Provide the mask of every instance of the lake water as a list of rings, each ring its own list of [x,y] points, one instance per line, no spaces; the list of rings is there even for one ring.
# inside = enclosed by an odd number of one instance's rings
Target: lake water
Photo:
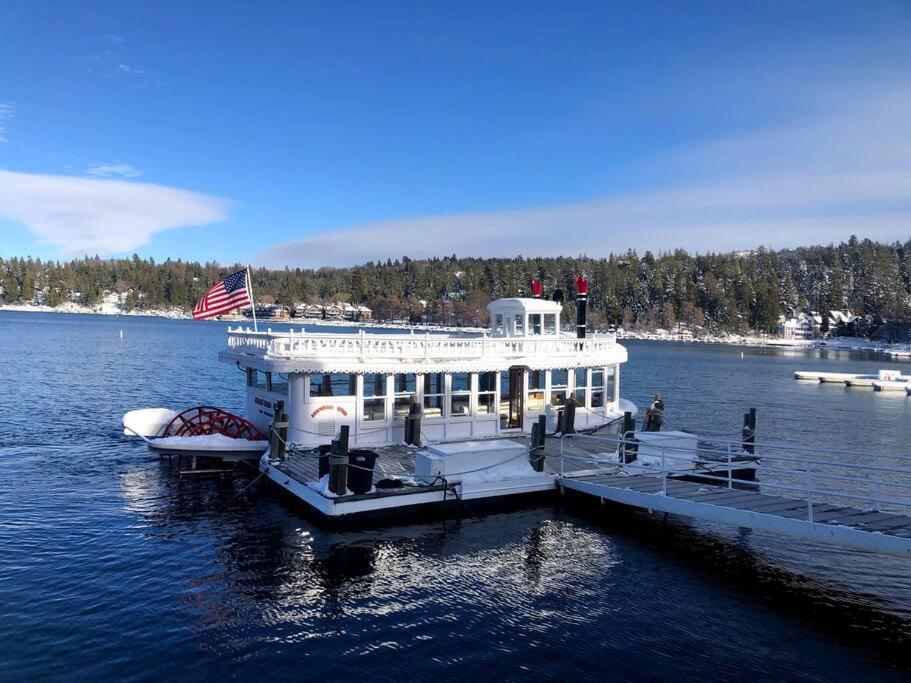
[[[0,655],[0,679],[183,680],[262,677],[394,680],[460,676],[482,679],[670,679],[741,678],[822,680],[906,679],[911,672],[911,566],[906,562],[704,524],[666,523],[641,515],[612,520],[549,507],[441,523],[403,525],[360,532],[328,533],[312,525],[292,506],[258,484],[236,499],[249,480],[179,479],[174,470],[119,433],[121,413],[136,407],[211,404],[243,410],[243,374],[216,360],[227,325],[137,318],[0,313]],[[911,450],[911,399],[894,395],[793,381],[794,369],[870,372],[897,365],[863,354],[628,342],[630,361],[622,370],[623,395],[643,406],[657,390],[666,398],[668,426],[737,435],[745,409],[758,408],[760,438],[836,447],[860,442],[895,453]]]

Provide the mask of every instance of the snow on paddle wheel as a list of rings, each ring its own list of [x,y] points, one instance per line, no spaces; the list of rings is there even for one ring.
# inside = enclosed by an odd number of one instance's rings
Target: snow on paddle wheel
[[[266,439],[256,426],[244,418],[215,407],[207,406],[197,406],[183,411],[178,414],[169,422],[164,431],[164,436],[196,436],[220,434],[231,438],[248,440],[253,441]]]

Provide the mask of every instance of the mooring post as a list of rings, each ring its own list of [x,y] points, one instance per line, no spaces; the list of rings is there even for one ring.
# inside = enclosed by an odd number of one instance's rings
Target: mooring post
[[[563,418],[564,422],[563,426],[562,433],[566,434],[570,434],[575,432],[574,426],[576,405],[574,396],[573,398],[572,396],[565,406]]]
[[[756,412],[756,408],[750,408],[749,412],[744,413],[744,417],[742,433],[742,447],[744,451],[751,454],[755,454],[755,436]]]
[[[405,420],[404,429],[404,442],[409,445],[412,444],[413,432],[413,427],[412,416],[414,415],[415,397],[412,395],[409,405],[408,413]]]
[[[337,495],[345,495],[347,491],[347,471],[348,457],[349,425],[341,426],[338,438],[332,441],[332,449],[329,456],[330,473],[329,476],[329,488],[331,492]]]
[[[286,451],[286,446],[288,426],[288,416],[283,412],[284,405],[284,401],[278,400],[273,406],[273,421],[269,432],[270,450],[273,457],[279,459],[283,459]]]
[[[635,440],[635,422],[630,411],[625,411],[623,419],[623,431],[621,443],[621,460],[623,464],[628,464],[634,461],[637,457],[637,446],[633,443]]]
[[[412,398],[412,404],[413,414],[409,415],[409,420],[412,424],[411,431],[411,443],[416,446],[421,447],[421,437],[422,431],[421,427],[422,423],[422,407],[417,403],[416,399]]]
[[[539,438],[539,424],[536,422],[532,424],[530,442],[529,457],[529,461],[533,469],[537,471],[537,454]]]
[[[536,465],[534,469],[539,472],[543,471],[544,467],[546,436],[546,414],[540,414],[537,422],[539,435],[536,453]]]

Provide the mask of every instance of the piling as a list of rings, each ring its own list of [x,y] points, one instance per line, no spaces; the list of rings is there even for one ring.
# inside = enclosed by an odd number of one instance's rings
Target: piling
[[[349,425],[342,425],[338,437],[333,439],[329,459],[330,472],[329,473],[329,491],[337,495],[344,495],[347,491],[347,473],[349,430]]]
[[[405,422],[405,430],[404,439],[406,444],[420,446],[421,444],[421,432],[422,410],[415,397],[412,397],[409,408],[409,413]]]
[[[744,414],[744,425],[742,431],[742,446],[744,451],[750,454],[755,454],[756,420],[756,408],[750,408],[748,412]]]
[[[532,424],[531,444],[529,454],[529,460],[532,467],[535,471],[542,472],[544,469],[545,451],[546,431],[546,414],[541,414],[536,422]]]
[[[269,431],[270,452],[274,458],[281,459],[285,457],[288,427],[288,416],[284,411],[284,401],[279,400],[274,403],[273,410],[273,421]]]
[[[567,403],[562,413],[562,423],[560,427],[561,434],[570,434],[575,433],[575,427],[574,429],[576,404],[574,396]]]
[[[626,411],[623,416],[622,429],[622,442],[620,448],[620,460],[625,464],[629,464],[637,459],[638,444],[635,441],[635,421],[632,415],[631,411]]]

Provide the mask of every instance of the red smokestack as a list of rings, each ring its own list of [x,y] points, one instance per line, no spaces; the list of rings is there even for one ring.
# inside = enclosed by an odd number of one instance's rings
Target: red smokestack
[[[584,276],[580,275],[573,278],[577,294],[576,298],[577,316],[577,338],[584,339],[586,335],[587,317],[587,304],[588,282]]]
[[[584,276],[580,275],[573,278],[577,294],[583,296],[587,295],[589,285],[587,280]]]
[[[532,298],[539,299],[541,298],[543,285],[537,278],[531,280],[531,286]]]

